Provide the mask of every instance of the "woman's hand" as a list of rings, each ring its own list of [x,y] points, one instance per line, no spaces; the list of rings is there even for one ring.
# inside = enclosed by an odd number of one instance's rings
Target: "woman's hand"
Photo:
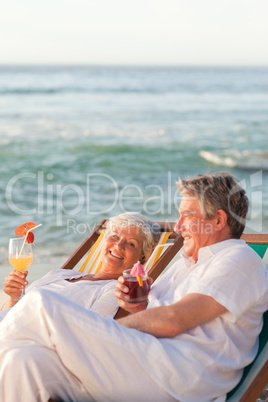
[[[11,299],[14,303],[15,305],[16,300],[20,298],[22,290],[23,290],[28,283],[26,279],[28,272],[29,271],[21,272],[14,270],[5,278],[4,288],[4,292],[8,295],[9,295]]]
[[[116,286],[117,290],[115,290],[114,294],[118,299],[118,305],[125,310],[131,313],[135,313],[146,309],[148,304],[147,302],[139,303],[129,303],[128,301],[130,298],[129,294],[128,296],[129,289],[125,284],[125,278],[122,276],[120,276],[115,286]],[[152,279],[150,278],[149,278],[151,282],[152,285]]]

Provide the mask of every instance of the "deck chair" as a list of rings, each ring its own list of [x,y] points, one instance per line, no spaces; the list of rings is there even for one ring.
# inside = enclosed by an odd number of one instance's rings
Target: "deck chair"
[[[183,243],[183,239],[181,235],[174,232],[175,222],[157,222],[160,228],[160,238],[152,254],[146,263],[144,267],[150,277],[154,280],[159,276],[182,247]],[[83,262],[81,266],[78,270],[82,273],[89,273],[96,274],[99,270],[101,266],[100,259],[100,251],[102,246],[107,220],[103,219],[96,227],[61,268],[64,269],[72,269],[76,267],[79,262]],[[114,318],[121,318],[129,313],[120,308]]]
[[[244,369],[243,375],[237,386],[227,394],[227,402],[247,402],[256,401],[268,383],[268,310],[264,313],[263,320],[263,328],[259,337],[259,349],[256,357],[254,361]],[[264,258],[265,254],[268,253],[268,234],[248,234],[241,237],[243,239],[259,254],[261,258]]]
[[[155,280],[182,247],[183,243],[183,239],[181,235],[174,232],[175,222],[156,222],[160,228],[160,238],[152,254],[146,263],[144,267],[148,274]],[[99,270],[101,266],[99,258],[105,232],[106,228],[107,219],[103,219],[97,226],[64,264],[60,269],[74,269],[80,261],[84,261],[78,270],[82,273],[89,273],[96,274]]]

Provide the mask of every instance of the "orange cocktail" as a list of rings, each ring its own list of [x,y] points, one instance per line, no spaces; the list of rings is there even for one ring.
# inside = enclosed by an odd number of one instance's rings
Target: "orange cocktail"
[[[10,257],[9,255],[9,260],[10,264],[15,270],[24,272],[31,264],[33,259],[33,256],[30,257],[26,256],[22,256],[19,258],[18,259],[15,255],[11,255]]]

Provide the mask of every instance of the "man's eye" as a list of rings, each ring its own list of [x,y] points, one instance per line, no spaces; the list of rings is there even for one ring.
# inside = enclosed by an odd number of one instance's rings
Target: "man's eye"
[[[135,244],[131,242],[127,243],[132,247],[135,247]]]
[[[113,239],[118,239],[119,238],[117,234],[116,236],[115,234],[111,236]]]

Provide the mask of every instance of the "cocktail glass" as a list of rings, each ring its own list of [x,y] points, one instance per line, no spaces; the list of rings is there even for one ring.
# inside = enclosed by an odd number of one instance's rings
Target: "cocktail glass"
[[[11,266],[16,270],[22,272],[26,271],[29,266],[31,265],[33,258],[33,256],[32,247],[30,243],[26,243],[24,237],[19,237],[15,238],[11,238],[9,241],[9,261]],[[19,300],[25,293],[24,287],[21,292],[21,296],[16,300]]]
[[[129,289],[129,293],[130,299],[127,301],[130,303],[139,303],[144,302],[148,300],[148,296],[150,289],[150,281],[147,275],[147,272],[146,274],[141,276],[142,284],[142,286],[140,286],[139,282],[136,276],[131,275],[130,273],[131,269],[130,269],[123,271],[123,276],[125,279],[125,284]]]

